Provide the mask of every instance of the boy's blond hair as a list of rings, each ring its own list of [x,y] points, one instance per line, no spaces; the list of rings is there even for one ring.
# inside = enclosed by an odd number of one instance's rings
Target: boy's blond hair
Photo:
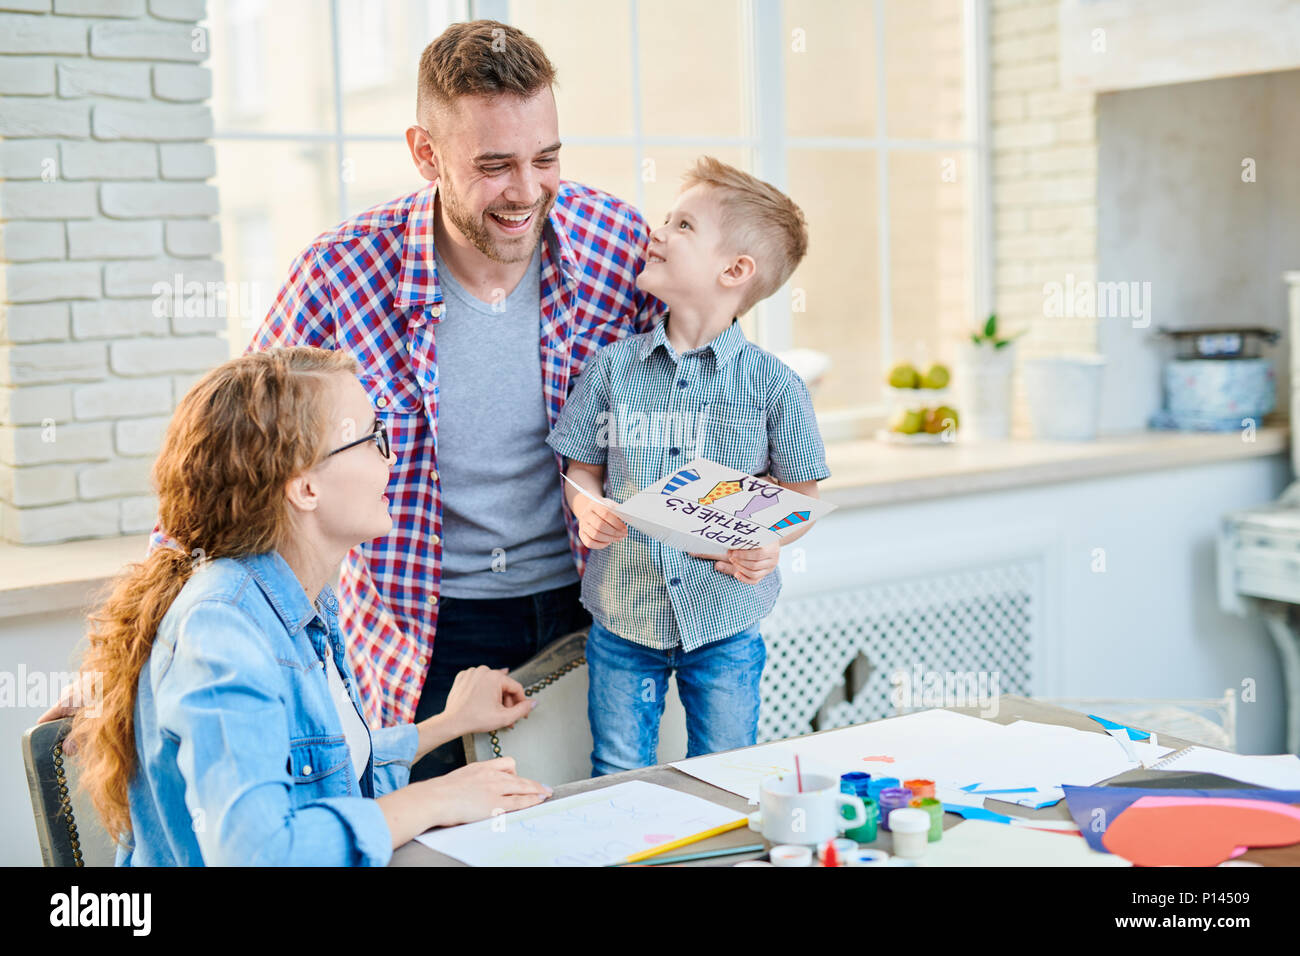
[[[737,313],[742,314],[776,291],[787,281],[806,254],[808,241],[805,215],[790,198],[770,184],[710,156],[703,156],[684,174],[682,191],[697,185],[707,185],[718,202],[723,243],[734,247],[736,253],[750,255],[756,263],[755,275]]]

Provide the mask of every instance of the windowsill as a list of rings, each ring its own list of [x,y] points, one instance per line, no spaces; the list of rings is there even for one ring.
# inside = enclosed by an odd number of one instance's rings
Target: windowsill
[[[822,484],[823,497],[841,507],[867,507],[1148,471],[1284,454],[1288,450],[1289,429],[1285,424],[1260,427],[1253,442],[1244,442],[1238,433],[1217,434],[1142,432],[1076,443],[1017,440],[986,444],[962,443],[946,446],[899,446],[863,439],[827,443],[827,454],[832,477]],[[89,608],[99,592],[127,563],[142,560],[147,550],[149,534],[36,546],[0,545],[0,619],[26,614]]]
[[[827,444],[827,458],[832,477],[821,484],[822,497],[840,507],[864,507],[993,491],[1025,486],[1082,480],[1106,476],[1284,454],[1289,448],[1289,428],[1285,423],[1259,427],[1252,442],[1244,441],[1239,433],[1195,433],[1144,431],[1105,437],[1086,442],[1048,442],[1018,438],[1002,442],[912,446],[882,443],[873,439],[860,439]]]
[[[146,555],[150,534],[83,540],[45,545],[24,546],[0,542],[0,606],[0,619],[22,615],[86,608],[94,601],[97,592],[129,563],[142,560]]]

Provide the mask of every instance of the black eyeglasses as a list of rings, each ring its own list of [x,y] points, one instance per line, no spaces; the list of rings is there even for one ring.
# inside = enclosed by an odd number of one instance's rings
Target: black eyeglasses
[[[385,423],[383,419],[377,419],[374,432],[338,448],[328,453],[328,457],[358,445],[371,441],[375,442],[384,458],[389,459],[391,450]]]

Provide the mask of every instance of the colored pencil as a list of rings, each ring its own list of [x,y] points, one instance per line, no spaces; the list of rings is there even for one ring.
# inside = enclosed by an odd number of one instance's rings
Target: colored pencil
[[[748,817],[743,817],[737,820],[700,833],[685,837],[633,854],[625,859],[624,863],[635,863],[674,849],[706,839],[710,837],[741,828],[748,824]]]
[[[653,866],[683,863],[697,860],[766,851],[766,844],[758,843],[729,848],[655,859],[639,864],[645,866]],[[607,865],[616,867],[636,864],[617,863]]]

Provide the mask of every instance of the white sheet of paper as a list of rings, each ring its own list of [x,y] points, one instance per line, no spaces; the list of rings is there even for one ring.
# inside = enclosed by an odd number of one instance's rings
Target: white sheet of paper
[[[474,866],[598,866],[619,862],[632,854],[740,819],[743,814],[692,795],[642,781],[630,781],[560,799],[474,823],[428,831],[415,838],[430,848]]]
[[[941,840],[927,845],[925,856],[916,862],[921,866],[939,866],[1126,867],[1131,865],[1121,857],[1092,850],[1081,836],[1068,832],[1054,833],[1025,826],[1011,826],[987,821],[969,820],[945,830]]]
[[[1263,787],[1277,789],[1300,790],[1300,757],[1288,754],[1274,755],[1243,755],[1194,746],[1188,748],[1158,769],[1163,771],[1211,773]]]
[[[733,752],[710,755],[674,762],[672,766],[688,774],[720,788],[744,797],[752,804],[758,804],[760,784],[765,778],[795,773],[794,748],[790,742],[776,742]],[[833,769],[820,766],[805,765],[801,756],[801,771],[832,773]]]
[[[934,709],[827,732],[795,741],[776,742],[736,754],[709,755],[675,763],[676,768],[755,802],[763,775],[793,772],[793,755],[798,752],[802,768],[835,776],[854,770],[882,776],[931,779],[951,793],[953,789],[977,782],[980,790],[1034,787],[1042,794],[966,795],[961,801],[983,806],[983,796],[1033,806],[1056,795],[1061,784],[1088,786],[1137,766],[1110,735],[1024,720],[1007,725],[946,710]],[[1141,757],[1153,760],[1172,750],[1136,742],[1132,744]]]

